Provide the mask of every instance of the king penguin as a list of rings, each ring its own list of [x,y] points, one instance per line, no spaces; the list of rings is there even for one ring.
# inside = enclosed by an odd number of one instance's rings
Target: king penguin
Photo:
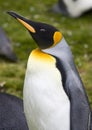
[[[63,14],[64,15],[74,18],[80,17],[82,15],[86,12],[92,11],[92,0],[58,0],[57,4],[56,4],[52,7],[52,11]]]
[[[0,58],[8,59],[9,61],[13,62],[17,62],[18,60],[16,55],[13,50],[11,43],[11,41],[7,36],[3,28],[0,27]]]
[[[84,87],[74,63],[73,57],[70,49],[61,32],[57,29],[51,25],[49,25],[45,23],[35,22],[27,19],[19,15],[14,12],[7,12],[16,19],[22,24],[24,25],[31,35],[34,40],[37,44],[38,48],[33,50],[30,54],[28,60],[26,73],[24,83],[23,97],[24,103],[24,110],[26,117],[29,129],[30,130],[90,130],[91,125],[91,111],[89,103]]]

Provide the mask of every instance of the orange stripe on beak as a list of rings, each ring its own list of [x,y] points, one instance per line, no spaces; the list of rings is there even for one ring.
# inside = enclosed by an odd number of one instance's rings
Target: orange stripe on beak
[[[30,32],[35,33],[36,32],[34,28],[24,21],[18,18],[16,19],[27,28]]]

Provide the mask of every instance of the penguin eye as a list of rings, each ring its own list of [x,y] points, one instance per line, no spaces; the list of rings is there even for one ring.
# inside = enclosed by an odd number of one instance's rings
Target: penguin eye
[[[40,29],[41,32],[45,32],[46,30],[43,28]]]

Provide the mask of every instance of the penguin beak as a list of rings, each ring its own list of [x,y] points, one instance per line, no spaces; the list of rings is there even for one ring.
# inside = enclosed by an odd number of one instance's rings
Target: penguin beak
[[[23,25],[28,29],[28,31],[32,32],[30,33],[35,33],[36,31],[34,27],[32,26],[33,24],[33,22],[28,20],[28,19],[25,18],[19,15],[14,12],[8,11],[7,13],[16,19]]]

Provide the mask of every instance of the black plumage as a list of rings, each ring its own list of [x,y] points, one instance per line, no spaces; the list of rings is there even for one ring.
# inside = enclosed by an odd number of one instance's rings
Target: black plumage
[[[3,93],[0,93],[0,130],[28,130],[28,129],[25,118],[23,108],[23,101],[20,99],[12,95],[7,94]]]

